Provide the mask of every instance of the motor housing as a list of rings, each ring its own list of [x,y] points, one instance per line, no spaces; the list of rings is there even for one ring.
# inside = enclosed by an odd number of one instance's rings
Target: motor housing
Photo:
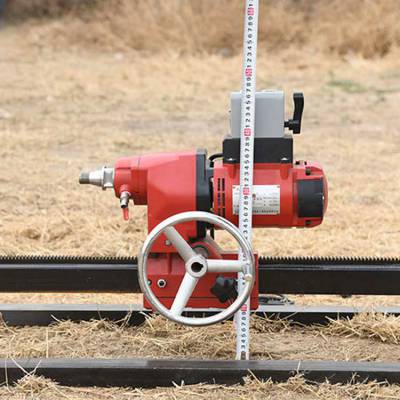
[[[253,192],[253,228],[278,227],[282,228],[299,227],[311,227],[319,225],[322,221],[327,205],[327,183],[322,168],[319,164],[306,161],[293,164],[289,163],[254,163]],[[214,167],[213,184],[213,209],[215,213],[227,219],[233,223],[238,225],[240,164],[227,164],[219,161]]]

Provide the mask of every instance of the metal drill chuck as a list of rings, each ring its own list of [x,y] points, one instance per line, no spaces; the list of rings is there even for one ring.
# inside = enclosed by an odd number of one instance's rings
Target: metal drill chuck
[[[93,171],[84,171],[80,173],[79,180],[79,184],[89,184],[101,187],[104,190],[108,188],[114,188],[114,168],[104,166],[101,169]]]

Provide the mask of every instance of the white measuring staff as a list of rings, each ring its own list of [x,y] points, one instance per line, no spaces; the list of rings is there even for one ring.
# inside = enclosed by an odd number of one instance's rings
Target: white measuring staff
[[[242,85],[241,98],[241,128],[240,151],[240,191],[239,214],[239,229],[251,246],[252,240],[252,219],[253,203],[252,199],[253,185],[254,143],[256,72],[259,0],[246,0],[244,24],[243,57]],[[249,359],[249,348],[250,296],[247,301],[235,315],[235,320],[237,335],[237,340],[236,359]],[[243,273],[238,273],[238,292],[241,293],[245,284],[245,279]],[[244,259],[243,253],[239,251],[239,259]]]

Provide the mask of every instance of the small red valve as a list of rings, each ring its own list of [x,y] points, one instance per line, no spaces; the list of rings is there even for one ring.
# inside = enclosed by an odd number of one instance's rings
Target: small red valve
[[[129,220],[129,208],[127,207],[122,209],[123,215],[124,220],[127,221]]]

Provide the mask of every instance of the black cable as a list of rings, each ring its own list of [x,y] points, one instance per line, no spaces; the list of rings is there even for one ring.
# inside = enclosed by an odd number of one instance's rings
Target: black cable
[[[220,153],[216,153],[212,155],[209,157],[210,165],[211,168],[214,167],[214,160],[218,158],[222,158],[223,157],[223,153],[222,152]]]

